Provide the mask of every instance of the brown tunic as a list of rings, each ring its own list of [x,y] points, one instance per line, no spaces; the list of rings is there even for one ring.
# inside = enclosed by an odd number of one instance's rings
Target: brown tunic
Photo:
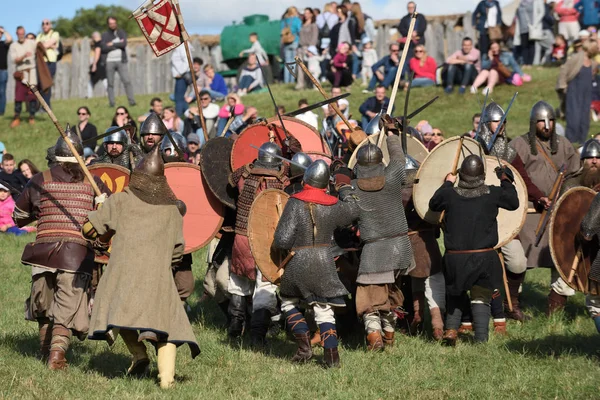
[[[549,142],[538,141],[538,155],[532,155],[527,133],[513,140],[509,143],[518,153],[533,184],[543,192],[545,196],[549,196],[562,164],[566,165],[565,175],[575,172],[581,167],[579,158],[570,142],[564,137],[557,137],[558,147],[556,154],[552,154]],[[540,212],[535,214],[528,214],[523,228],[519,235],[528,260],[528,267],[532,268],[539,267],[551,267],[553,264],[549,248],[549,236],[547,228],[537,248],[535,244],[535,232],[541,216]],[[533,203],[529,202],[529,208],[534,208]],[[552,163],[548,161],[547,156],[551,159]]]

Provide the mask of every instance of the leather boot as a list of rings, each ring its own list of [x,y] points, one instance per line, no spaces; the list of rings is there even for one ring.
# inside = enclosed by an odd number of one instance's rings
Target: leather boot
[[[233,338],[241,337],[244,331],[246,316],[246,298],[242,296],[236,295],[232,295],[228,308],[228,312],[231,319],[230,323],[228,327],[228,335]]]
[[[561,295],[556,292],[551,288],[548,298],[548,305],[547,316],[551,316],[555,313],[563,310],[567,302],[567,296]]]
[[[382,336],[380,332],[378,331],[373,331],[367,335],[367,349],[368,351],[377,352],[382,351],[384,347]]]
[[[120,334],[129,351],[133,357],[132,362],[126,373],[127,376],[140,377],[148,376],[150,360],[147,355],[146,347],[144,343],[138,341],[138,335],[137,331],[121,329]]]
[[[294,338],[298,346],[297,351],[292,358],[292,362],[300,363],[304,363],[309,361],[312,357],[313,353],[312,352],[312,348],[310,342],[310,332],[306,332],[304,333],[298,333],[294,334]]]
[[[457,341],[458,335],[458,334],[457,330],[451,329],[444,331],[443,338],[443,342],[446,346],[455,347]]]
[[[42,361],[47,361],[50,351],[51,342],[52,336],[52,325],[48,319],[38,321],[39,327],[40,351],[40,356]]]
[[[473,327],[471,322],[462,322],[460,328],[458,329],[458,333],[462,335],[464,335],[469,334],[473,332]]]
[[[19,116],[15,116],[13,120],[10,125],[10,128],[15,128],[19,126],[21,122],[20,118]]]
[[[416,335],[422,332],[423,328],[424,318],[424,292],[413,292],[413,318],[411,323],[410,330],[412,335]]]
[[[506,331],[507,324],[506,326],[506,321],[494,321],[494,333],[502,336],[506,336],[507,334],[507,329]]]
[[[226,317],[227,321],[226,323],[226,327],[230,327],[229,326],[231,319],[231,318],[228,311],[230,301],[228,300],[230,299],[226,299],[226,300],[219,303],[218,304],[219,307],[223,313]]]
[[[507,271],[507,279],[509,292],[508,296],[510,296],[511,301],[513,310],[510,312],[509,307],[507,300],[504,301],[504,306],[505,314],[506,318],[515,320],[521,322],[531,320],[531,317],[524,314],[520,308],[520,299],[519,290],[521,285],[524,280],[526,273],[518,274],[511,273],[510,271]]]
[[[444,328],[444,324],[440,308],[436,307],[431,309],[430,310],[432,329],[432,333],[434,340],[439,341],[443,340]]]
[[[158,344],[157,356],[158,374],[161,389],[167,389],[173,387],[174,383],[176,355],[176,345],[172,343],[163,343]]]
[[[321,330],[317,329],[312,337],[310,341],[312,347],[314,347],[320,345],[321,345],[321,338],[320,331]]]
[[[52,329],[52,335],[50,351],[48,359],[48,368],[51,370],[63,370],[67,368],[67,362],[65,356],[70,344],[70,339],[72,334],[70,330],[60,325],[55,325]]]
[[[395,332],[394,331],[388,332],[389,331],[384,331],[383,334],[383,338],[382,336],[384,347],[393,347],[395,341],[394,336],[395,336]]]
[[[340,361],[338,349],[337,347],[334,348],[324,349],[324,362],[326,367],[329,368],[339,367],[340,365]]]
[[[251,346],[258,348],[264,347],[266,344],[266,337],[271,321],[271,312],[266,309],[260,309],[255,311],[252,315],[250,324]]]

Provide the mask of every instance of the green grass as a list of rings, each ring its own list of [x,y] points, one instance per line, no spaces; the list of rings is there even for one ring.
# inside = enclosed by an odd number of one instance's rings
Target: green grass
[[[266,354],[250,351],[246,342],[229,343],[222,327],[225,321],[214,302],[199,303],[205,267],[203,250],[195,254],[196,293],[188,300],[193,308],[191,320],[203,353],[192,361],[186,348],[178,350],[176,388],[168,392],[161,391],[153,379],[133,380],[123,377],[130,359],[121,340],[112,349],[102,342],[76,342],[68,355],[70,366],[67,372],[50,372],[35,357],[38,344],[36,324],[23,321],[23,303],[30,289],[30,270],[19,262],[23,247],[35,236],[15,237],[1,235],[0,240],[0,371],[0,398],[12,399],[27,398],[61,399],[66,398],[104,399],[108,398],[247,399],[251,398],[314,399],[414,398],[419,399],[462,398],[474,399],[506,397],[531,398],[589,399],[598,397],[600,338],[585,311],[583,295],[579,294],[570,300],[565,312],[549,319],[544,316],[545,300],[550,279],[548,269],[528,272],[522,298],[534,320],[523,325],[509,321],[509,337],[492,337],[487,346],[462,342],[454,349],[442,347],[427,337],[398,337],[396,346],[382,354],[367,354],[363,349],[360,335],[343,339],[341,345],[342,369],[324,371],[315,360],[307,365],[293,365],[289,360],[296,347],[282,334],[272,339]],[[477,100],[471,95],[444,96],[439,88],[414,90],[411,95],[412,110],[438,93],[441,97],[437,104],[420,115],[453,136],[469,129],[471,115],[480,109]],[[0,138],[17,159],[28,157],[40,166],[44,166],[45,149],[56,140],[57,132],[44,115],[32,129],[26,125],[15,130],[1,129]],[[530,106],[541,97],[556,103],[553,89],[556,70],[534,71],[534,82],[523,87],[509,119],[511,134],[516,135],[526,131]],[[87,104],[93,112],[92,122],[100,129],[107,128],[114,110],[107,108],[106,99],[55,101],[55,112],[61,122],[76,121],[76,107]],[[275,88],[275,97],[291,111],[300,97],[307,97],[310,102],[320,100],[318,93],[310,91],[300,93],[280,86]],[[244,97],[246,104],[257,105],[262,115],[271,116],[268,94]],[[500,87],[494,94],[494,99],[506,105],[513,93],[513,87]],[[354,116],[364,96],[356,86],[350,99]],[[130,110],[134,116],[143,113],[151,96],[138,96],[138,106]],[[316,350],[316,361],[322,358],[322,350]],[[153,364],[153,378],[158,373]],[[8,125],[9,117],[0,121]]]

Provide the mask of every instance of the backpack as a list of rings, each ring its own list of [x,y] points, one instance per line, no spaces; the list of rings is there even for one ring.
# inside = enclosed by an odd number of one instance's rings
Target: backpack
[[[64,54],[64,50],[63,45],[61,40],[59,40],[57,50],[56,49],[57,55],[57,62],[61,60]]]

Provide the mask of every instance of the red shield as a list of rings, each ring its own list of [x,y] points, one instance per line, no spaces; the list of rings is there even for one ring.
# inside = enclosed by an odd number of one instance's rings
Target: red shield
[[[103,163],[98,164],[94,164],[88,167],[89,171],[95,176],[101,179],[102,181],[112,193],[120,193],[128,186],[130,177],[130,170],[119,165]]]
[[[184,217],[183,229],[184,233],[186,254],[193,252],[203,247],[215,237],[222,224],[225,210],[223,204],[213,195],[201,174],[199,166],[188,163],[177,162],[165,164],[165,175],[170,186],[176,196],[186,204],[187,212]]]
[[[274,137],[274,142],[281,147],[284,142],[286,137],[279,120],[277,116],[268,120],[267,123],[261,123],[253,125],[247,128],[242,132],[234,143],[231,158],[231,162],[232,170],[234,171],[246,164],[253,162],[258,157],[258,150],[251,146],[259,147],[270,139],[272,134]],[[301,143],[302,151],[310,155],[313,160],[320,159],[325,160],[329,165],[331,162],[331,151],[328,146],[317,131],[311,126],[295,118],[282,116],[286,130],[292,135]]]
[[[135,18],[141,30],[157,57],[167,53],[183,43],[182,38],[182,33],[177,18],[176,11],[170,0],[161,0],[156,4],[149,8],[142,10],[140,14],[135,16]]]

